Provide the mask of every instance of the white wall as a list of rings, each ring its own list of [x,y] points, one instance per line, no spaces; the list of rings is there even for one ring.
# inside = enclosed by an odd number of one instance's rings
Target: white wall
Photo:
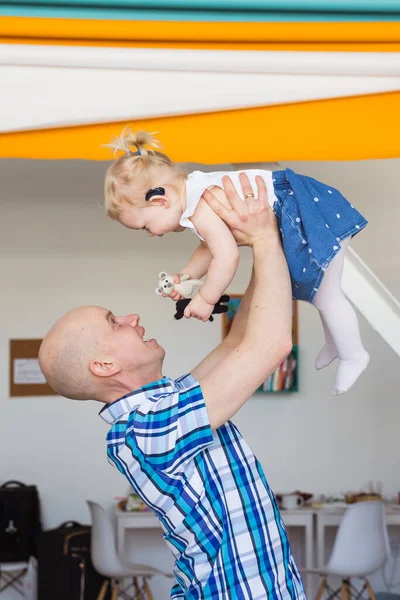
[[[91,498],[110,506],[114,497],[125,493],[127,487],[122,476],[107,463],[105,449],[107,426],[97,415],[101,406],[93,402],[75,402],[58,397],[8,398],[8,339],[42,337],[53,322],[64,312],[76,305],[94,303],[111,308],[115,313],[138,312],[150,336],[154,335],[167,347],[166,375],[177,376],[190,369],[220,340],[221,323],[173,322],[173,303],[156,296],[154,292],[159,270],[174,271],[183,264],[196,242],[192,234],[171,235],[159,240],[150,240],[143,234],[128,231],[104,217],[101,207],[104,164],[82,162],[0,161],[0,272],[1,276],[0,387],[1,409],[0,432],[0,482],[11,478],[37,484],[41,493],[44,527],[52,527],[67,519],[90,520],[84,499]],[[400,485],[398,477],[400,404],[399,399],[399,360],[370,327],[361,319],[362,336],[371,355],[371,366],[354,388],[343,397],[331,397],[330,390],[334,376],[334,367],[317,374],[312,364],[324,338],[316,312],[311,306],[300,304],[300,393],[286,396],[259,395],[251,399],[234,419],[260,459],[272,488],[277,492],[299,489],[316,493],[333,494],[360,487],[368,480],[382,480],[386,496],[396,495]],[[384,226],[365,231],[365,244],[373,246],[377,261],[384,266],[387,256],[387,227],[391,226],[390,212]],[[250,265],[249,252],[244,249],[242,262],[231,292],[244,292]],[[363,199],[366,215],[372,218],[376,197],[374,186],[364,186]],[[398,162],[381,164],[386,180],[396,184]],[[349,188],[352,181],[346,175],[346,166],[335,167],[335,185],[341,187],[341,177]],[[390,258],[399,273],[400,254],[397,250]],[[313,172],[314,165],[307,165],[307,173]]]

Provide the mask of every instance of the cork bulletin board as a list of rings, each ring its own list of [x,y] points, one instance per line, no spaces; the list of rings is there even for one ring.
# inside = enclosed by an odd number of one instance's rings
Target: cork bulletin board
[[[9,389],[10,397],[37,396],[42,396],[57,395],[55,391],[47,384],[41,371],[39,365],[38,357],[41,339],[16,339],[9,341],[9,354],[10,358],[9,373]]]

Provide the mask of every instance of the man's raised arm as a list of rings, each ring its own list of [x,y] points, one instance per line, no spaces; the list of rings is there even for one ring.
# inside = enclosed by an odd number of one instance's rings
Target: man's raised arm
[[[267,197],[258,180],[259,194],[258,199],[249,196],[244,203],[235,200],[232,206],[233,210],[227,209],[214,198],[210,196],[205,198],[213,208],[229,225],[239,243],[247,244],[252,247],[254,272],[254,288],[248,299],[248,314],[243,336],[237,347],[205,375],[199,379],[212,428],[217,428],[231,418],[288,354],[291,348],[291,314],[292,308],[290,279],[278,232],[274,215],[267,202]]]

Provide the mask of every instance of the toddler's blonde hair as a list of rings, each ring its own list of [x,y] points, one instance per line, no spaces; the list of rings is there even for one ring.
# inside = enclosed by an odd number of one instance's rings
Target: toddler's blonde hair
[[[129,195],[121,192],[121,185],[128,185],[136,175],[145,175],[155,167],[168,167],[177,171],[177,176],[185,175],[177,164],[170,160],[168,156],[158,150],[161,146],[159,141],[151,134],[144,131],[132,132],[130,128],[125,128],[120,137],[107,146],[114,149],[115,160],[107,170],[105,176],[105,209],[108,216],[113,219],[118,219],[118,216],[127,204],[134,205]],[[117,152],[124,152],[117,158]]]

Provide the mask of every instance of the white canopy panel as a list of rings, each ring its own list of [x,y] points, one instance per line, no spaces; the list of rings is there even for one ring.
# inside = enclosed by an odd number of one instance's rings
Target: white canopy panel
[[[291,103],[350,96],[396,91],[400,89],[400,61],[397,53],[351,53],[234,51],[109,48],[9,45],[2,45],[0,49],[0,78],[2,85],[0,120],[0,131],[4,132],[131,120],[164,116],[220,111],[249,107]]]

